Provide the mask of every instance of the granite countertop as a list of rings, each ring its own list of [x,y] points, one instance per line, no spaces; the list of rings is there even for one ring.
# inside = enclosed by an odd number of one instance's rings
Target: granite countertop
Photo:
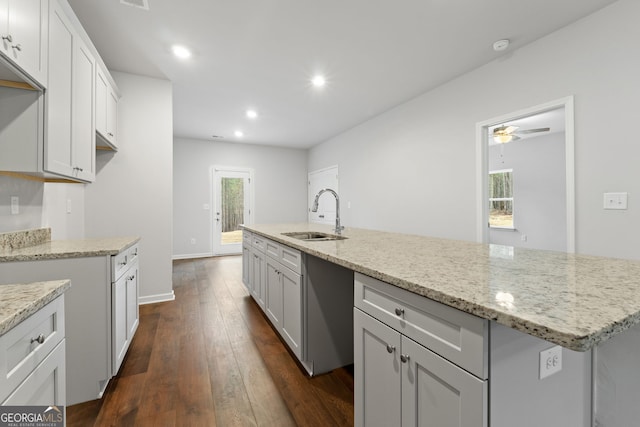
[[[26,284],[14,284],[0,285],[0,335],[3,335],[28,317],[65,292],[71,285],[69,280],[58,280],[54,281],[38,282]]]
[[[332,233],[332,226],[302,223],[297,224],[248,225],[243,228],[310,254],[458,309],[577,351],[586,351],[640,322],[640,262],[559,252],[536,250],[351,228],[344,229],[345,240],[308,242],[285,236],[280,233],[295,231],[318,231]]]
[[[42,242],[32,241],[31,245],[22,247],[18,244],[13,245],[8,243],[4,245],[0,245],[0,262],[25,261],[67,258],[72,258],[115,255],[131,246],[139,241],[140,237],[115,237],[113,238],[98,238],[71,240],[50,240]],[[13,236],[19,235],[19,233],[11,233],[11,237],[4,240],[13,242]],[[25,237],[34,231],[29,231],[29,233],[25,232]]]

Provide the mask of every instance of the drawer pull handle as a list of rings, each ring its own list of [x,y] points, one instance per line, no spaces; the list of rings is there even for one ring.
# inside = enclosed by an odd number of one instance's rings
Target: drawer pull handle
[[[12,48],[18,51],[22,51],[22,48],[20,44],[16,44],[18,45],[13,45]]]
[[[402,363],[407,363],[409,361],[410,357],[409,355],[401,354],[400,358]]]
[[[132,275],[128,277],[127,280],[128,281],[132,281],[135,277],[135,275]]]
[[[388,353],[393,353],[395,350],[395,346],[388,344],[386,347]]]
[[[395,314],[398,316],[402,316],[404,313],[404,309],[398,308],[395,309]]]
[[[2,36],[2,40],[4,40],[8,42],[8,43],[12,43],[13,41],[13,39],[11,35],[9,34],[5,36]]]
[[[31,338],[31,343],[37,342],[39,344],[43,344],[45,340],[45,336],[42,334],[41,334],[36,338]]]

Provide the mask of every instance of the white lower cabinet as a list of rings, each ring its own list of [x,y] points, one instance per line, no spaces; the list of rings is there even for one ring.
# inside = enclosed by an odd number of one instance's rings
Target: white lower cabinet
[[[2,378],[2,387],[0,387],[0,401],[2,405],[66,405],[66,382],[64,302],[64,296],[60,296],[23,321],[0,338],[0,374]]]
[[[138,288],[139,284],[138,261],[138,245],[134,244],[116,255],[53,259],[37,261],[24,261],[6,262],[2,264],[3,281],[16,283],[49,280],[53,277],[70,278],[72,285],[65,293],[65,311],[66,327],[65,332],[67,369],[66,374],[66,406],[101,398],[111,378],[117,373],[138,325]]]
[[[139,323],[138,306],[138,268],[137,265],[129,270],[113,284],[112,292],[113,326],[113,373],[116,374],[119,370]]]
[[[307,254],[305,257],[300,250],[243,229],[243,280],[249,292],[306,372],[311,376],[328,372],[334,369],[353,363],[353,271]]]
[[[486,373],[487,353],[486,348],[487,322],[432,301],[371,278],[355,273],[354,318],[354,401],[356,426],[367,427],[377,426],[484,427],[488,426],[488,382]],[[452,359],[462,360],[459,366],[440,354],[449,352]],[[469,372],[480,366],[479,377]],[[452,343],[450,350],[439,346],[448,342]]]
[[[302,290],[301,259],[300,252],[263,238],[258,238],[250,256],[251,270],[251,282],[249,288],[256,302],[260,305],[275,328],[298,359],[302,359]],[[260,248],[265,248],[265,252],[261,252]]]

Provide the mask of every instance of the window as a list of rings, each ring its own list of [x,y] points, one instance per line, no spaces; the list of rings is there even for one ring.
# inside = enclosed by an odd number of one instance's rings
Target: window
[[[489,171],[489,226],[497,228],[514,228],[513,213],[513,169]]]

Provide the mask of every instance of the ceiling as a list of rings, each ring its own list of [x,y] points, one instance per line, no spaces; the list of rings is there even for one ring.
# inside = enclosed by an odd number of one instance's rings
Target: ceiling
[[[148,0],[148,11],[122,4],[120,0],[68,0],[109,69],[171,80],[173,84],[174,124],[175,137],[220,140],[290,147],[307,148],[326,140],[428,90],[560,28],[609,4],[615,0],[423,0]],[[172,44],[183,44],[193,52],[188,60],[180,60],[171,53]],[[507,38],[512,42],[507,52],[495,52],[491,47],[496,40]],[[327,85],[319,90],[310,84],[311,77],[319,73],[326,76]],[[245,113],[250,107],[258,112],[257,119],[248,119]],[[234,137],[234,130],[243,130],[244,137]],[[147,0],[126,0],[143,5]]]

